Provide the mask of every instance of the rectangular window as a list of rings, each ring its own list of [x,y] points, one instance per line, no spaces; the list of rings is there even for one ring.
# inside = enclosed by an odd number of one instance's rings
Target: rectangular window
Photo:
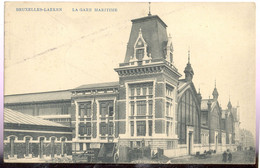
[[[106,133],[107,135],[107,130],[106,123],[100,123],[100,134],[104,136]]]
[[[109,106],[109,116],[113,116],[114,115],[113,106]]]
[[[10,140],[10,157],[14,157],[14,137],[11,137]]]
[[[137,136],[145,136],[146,132],[146,122],[144,121],[138,121],[136,122],[137,124]]]
[[[91,104],[87,104],[86,107],[86,115],[87,117],[91,117]]]
[[[29,144],[30,138],[28,137],[26,137],[26,154],[24,155],[29,156],[29,148],[30,142]]]
[[[140,60],[143,58],[144,54],[144,49],[137,49],[136,54],[137,59]]]
[[[134,116],[135,114],[135,106],[134,102],[131,102],[131,115]]]
[[[149,95],[152,95],[153,93],[153,86],[151,86],[153,85],[149,86]]]
[[[137,87],[136,91],[137,89],[137,94],[138,96],[141,95],[141,89],[142,88],[138,87]]]
[[[79,143],[79,150],[82,151],[83,151],[83,143]]]
[[[136,141],[136,145],[137,147],[141,147],[141,141]]]
[[[109,126],[109,135],[113,135],[113,123],[110,123]]]
[[[133,141],[130,141],[130,148],[133,148]]]
[[[91,126],[87,126],[86,129],[86,130],[85,134],[90,135],[91,135]]]
[[[169,116],[170,107],[170,103],[168,101],[166,104],[166,116]]]
[[[146,115],[146,101],[140,101],[136,102],[137,104],[137,115]]]
[[[153,101],[149,101],[149,115],[152,115],[153,113]]]
[[[100,114],[102,117],[105,117],[107,112],[107,107],[105,103],[101,103]]]
[[[152,121],[150,120],[148,121],[149,125],[149,136],[152,136]]]
[[[80,136],[84,136],[84,131],[85,133],[84,129],[84,125],[80,123],[79,126],[79,132]]]
[[[131,121],[131,136],[134,136],[134,123],[135,122]]]
[[[170,123],[168,122],[167,121],[166,132],[167,136],[169,136],[169,127]]]
[[[80,118],[84,118],[85,112],[86,114],[85,109],[83,105],[81,105],[79,110],[79,114]]]
[[[146,87],[141,88],[143,89],[142,92],[143,90],[143,95],[144,95],[148,94],[146,93],[147,89]]]
[[[87,150],[90,149],[90,143],[86,143],[86,148]]]
[[[130,96],[134,96],[135,94],[135,89],[133,88],[131,88],[130,92]]]

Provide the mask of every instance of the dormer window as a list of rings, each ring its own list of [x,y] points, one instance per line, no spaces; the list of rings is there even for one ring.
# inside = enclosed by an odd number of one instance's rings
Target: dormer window
[[[147,44],[144,39],[142,35],[142,32],[140,27],[140,30],[139,35],[135,43],[134,48],[134,57],[132,59],[141,61],[142,60],[146,57],[148,57],[147,54]]]
[[[173,64],[173,47],[171,35],[169,35],[167,44],[166,48],[166,52],[165,55],[166,53],[165,57],[167,61]]]
[[[142,60],[142,59],[144,56],[144,49],[137,49],[136,52],[136,57],[138,60]]]

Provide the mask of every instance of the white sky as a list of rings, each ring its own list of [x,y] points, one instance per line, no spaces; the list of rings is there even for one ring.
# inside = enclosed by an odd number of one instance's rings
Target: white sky
[[[119,76],[113,69],[123,62],[131,28],[131,19],[147,16],[148,12],[148,3],[60,3],[11,3],[6,5],[5,22],[5,94],[11,94],[70,89],[83,84],[117,81]],[[151,3],[152,14],[157,15],[168,25],[167,32],[172,34],[174,49],[174,63],[182,75],[187,62],[187,51],[190,46],[191,53],[191,63],[195,74],[193,79],[196,89],[200,88],[203,98],[211,96],[216,78],[220,104],[224,110],[227,106],[229,95],[233,106],[240,105],[241,127],[248,129],[255,133],[255,14],[255,8],[254,3]],[[16,7],[62,7],[63,12],[15,12]],[[72,12],[72,8],[97,8],[95,7],[117,8],[118,12]]]

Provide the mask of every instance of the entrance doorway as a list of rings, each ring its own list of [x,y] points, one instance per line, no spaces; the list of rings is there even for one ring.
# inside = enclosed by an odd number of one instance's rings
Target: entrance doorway
[[[192,149],[192,132],[189,132],[188,141],[188,154],[191,155]]]

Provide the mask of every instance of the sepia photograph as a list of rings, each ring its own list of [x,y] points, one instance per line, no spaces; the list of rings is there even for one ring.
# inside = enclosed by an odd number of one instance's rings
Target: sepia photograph
[[[117,164],[256,164],[256,7],[255,2],[111,2],[4,2],[4,118],[3,157],[5,163],[52,163]]]

